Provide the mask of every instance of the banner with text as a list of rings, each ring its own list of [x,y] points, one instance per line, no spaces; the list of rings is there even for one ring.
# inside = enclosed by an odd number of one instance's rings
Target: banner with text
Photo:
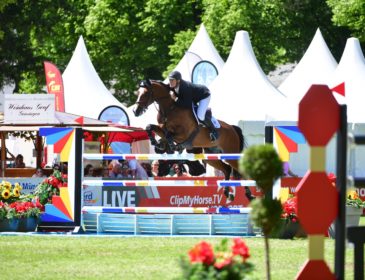
[[[8,95],[4,95],[4,123],[9,124],[26,124],[55,123],[54,95],[40,94],[10,94]]]
[[[235,187],[235,197],[234,201],[227,200],[223,192],[225,190],[221,187],[214,186],[200,187],[177,187],[175,186],[167,187],[110,187],[105,186],[101,189],[102,194],[88,190],[87,195],[88,202],[93,201],[97,204],[100,203],[100,196],[102,206],[111,207],[216,207],[220,206],[235,207],[248,207],[249,201],[246,195],[245,188],[241,187]],[[249,187],[253,196],[261,196],[261,194],[256,187]],[[89,205],[92,203],[86,203]]]
[[[55,96],[55,107],[56,111],[65,112],[64,91],[62,76],[60,72],[56,66],[53,63],[45,61],[44,64],[45,74],[46,78],[47,90],[49,94],[54,94]]]

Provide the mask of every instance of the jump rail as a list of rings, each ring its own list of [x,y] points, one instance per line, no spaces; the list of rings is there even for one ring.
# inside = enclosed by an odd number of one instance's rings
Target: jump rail
[[[253,228],[250,219],[250,208],[204,207],[120,207],[98,206],[84,206],[81,211],[82,215],[82,226],[85,232],[110,233],[140,235],[146,234],[173,235],[226,235],[253,236],[260,233],[259,230]],[[209,186],[232,187],[243,187],[256,186],[255,180],[214,180],[202,177],[198,179],[189,178],[182,180],[175,180],[174,176],[171,179],[163,180],[154,179],[150,180],[107,180],[83,179],[82,184],[85,188],[86,186],[99,187],[156,187],[200,187]],[[84,153],[82,159],[93,160],[190,160],[239,160],[244,155],[240,154],[98,154]]]
[[[132,159],[141,160],[239,160],[244,154],[192,154],[188,153],[184,154],[98,154],[86,153],[82,155],[84,159],[93,160],[128,160]]]
[[[202,186],[212,186],[231,187],[252,186],[256,186],[256,181],[252,180],[235,180],[223,181],[225,180],[209,181],[205,180],[200,180],[110,180],[106,181],[102,180],[84,180],[83,183],[84,186],[117,187],[125,187],[134,186],[149,187],[153,186],[166,187],[177,186],[181,187]]]
[[[91,214],[92,213],[128,213],[135,214],[133,213],[165,214],[167,213],[172,214],[247,214],[251,212],[251,208],[238,208],[216,207],[218,208],[212,207],[180,207],[114,207],[92,206],[85,206],[82,208],[82,212]]]

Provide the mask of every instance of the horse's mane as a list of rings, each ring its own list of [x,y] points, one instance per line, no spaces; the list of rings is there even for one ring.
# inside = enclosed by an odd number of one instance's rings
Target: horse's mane
[[[166,89],[170,89],[170,86],[169,85],[164,83],[163,81],[159,80],[150,80],[152,84],[152,82],[153,82],[158,84],[166,88]]]

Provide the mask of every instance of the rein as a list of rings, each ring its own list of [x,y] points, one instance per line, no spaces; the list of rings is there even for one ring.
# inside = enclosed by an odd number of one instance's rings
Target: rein
[[[160,105],[158,106],[157,107],[156,102],[158,105],[159,101],[170,98],[172,97],[168,94],[165,96],[160,97],[158,98],[154,96],[153,86],[148,86],[146,85],[145,87],[148,91],[150,94],[149,93],[149,98],[147,103],[149,103],[150,100],[152,100],[156,109],[160,114],[164,120],[165,123],[167,120],[166,115],[170,112],[175,108],[175,104],[172,104],[168,109],[164,111],[162,110]]]

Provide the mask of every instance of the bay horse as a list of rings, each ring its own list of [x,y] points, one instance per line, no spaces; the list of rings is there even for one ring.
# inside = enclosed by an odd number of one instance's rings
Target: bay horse
[[[143,114],[146,109],[153,103],[157,104],[158,113],[157,118],[158,125],[148,125],[146,129],[151,141],[151,145],[159,145],[152,132],[155,132],[163,141],[167,141],[172,151],[177,150],[180,152],[184,149],[202,148],[205,153],[216,153],[217,151],[223,153],[241,153],[244,147],[244,138],[241,130],[238,126],[230,125],[218,119],[221,128],[217,128],[219,136],[217,140],[211,142],[208,128],[199,126],[192,109],[182,108],[176,106],[174,101],[170,94],[170,87],[161,81],[151,80],[145,80],[140,83],[138,91],[138,97],[135,106],[134,113],[137,117]],[[227,162],[215,160],[205,160],[206,163],[223,172],[225,180],[229,180],[233,167],[237,178],[239,173],[237,160],[227,160]],[[224,193],[228,198],[228,187]]]

